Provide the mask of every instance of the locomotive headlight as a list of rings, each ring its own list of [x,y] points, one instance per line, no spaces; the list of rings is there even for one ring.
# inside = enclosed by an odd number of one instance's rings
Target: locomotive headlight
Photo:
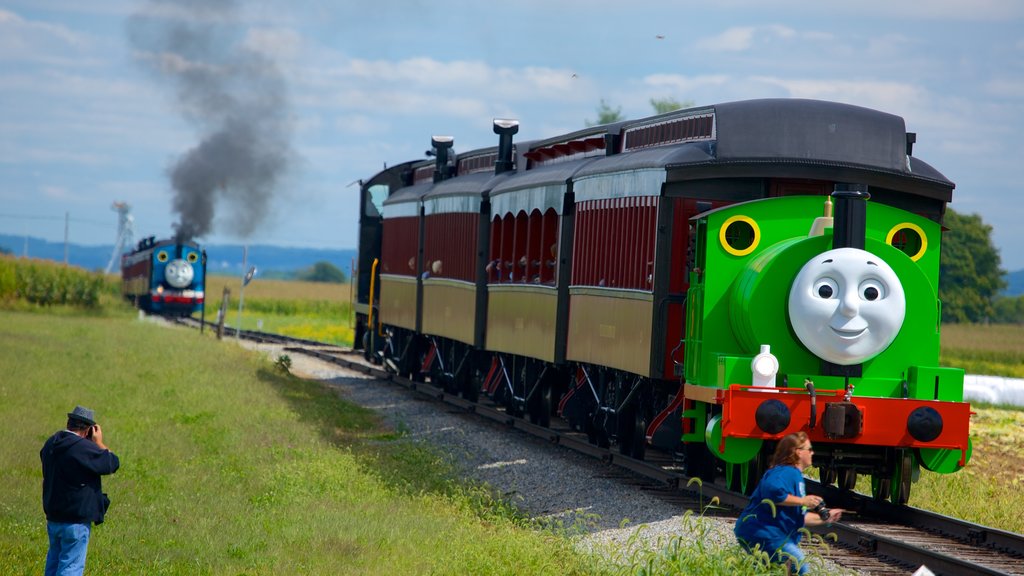
[[[858,249],[846,247],[831,250],[814,257],[805,264],[794,281],[789,296],[789,316],[795,333],[806,348],[820,358],[841,365],[854,365],[875,357],[887,348],[897,336],[902,326],[906,311],[905,294],[898,276],[886,262],[872,253]]]
[[[194,275],[194,271],[192,265],[181,259],[175,259],[167,264],[164,275],[167,283],[176,288],[185,288],[192,282]]]
[[[779,369],[779,363],[777,358],[771,354],[769,345],[761,345],[760,353],[754,357],[751,363],[752,375],[752,383],[754,386],[771,387],[775,387],[775,383],[776,375]]]

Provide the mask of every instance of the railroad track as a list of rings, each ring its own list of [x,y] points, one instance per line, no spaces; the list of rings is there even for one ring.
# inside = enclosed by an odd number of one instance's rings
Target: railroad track
[[[987,527],[912,507],[895,505],[855,493],[844,492],[808,479],[808,492],[823,496],[830,505],[854,512],[826,529],[814,529],[817,534],[834,534],[836,538],[825,555],[840,565],[877,574],[908,574],[923,565],[937,575],[1024,575],[1024,535]],[[351,350],[317,342],[258,332],[231,330],[224,335],[283,346],[286,352],[303,354],[402,386],[414,392],[605,462],[621,472],[621,481],[635,483],[636,487],[690,509],[699,510],[714,497],[726,509],[714,514],[734,518],[749,498],[711,482],[692,483],[673,457],[652,449],[643,461],[621,455],[614,449],[602,448],[590,443],[584,434],[574,431],[561,419],[553,418],[551,427],[547,428],[530,423],[527,419],[512,416],[483,397],[477,402],[472,402],[427,383],[411,381],[369,363]],[[198,328],[198,321],[187,319],[180,322]]]

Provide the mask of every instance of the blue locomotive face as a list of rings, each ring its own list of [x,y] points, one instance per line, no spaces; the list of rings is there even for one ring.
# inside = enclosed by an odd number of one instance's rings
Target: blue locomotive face
[[[152,281],[155,288],[165,283],[167,288],[180,290],[188,288],[195,282],[201,286],[202,278],[200,263],[200,253],[196,248],[186,245],[159,247],[153,254]]]
[[[858,364],[876,356],[887,348],[899,333],[906,314],[906,302],[902,284],[893,269],[882,259],[866,251],[848,247],[831,250],[810,259],[797,274],[789,295],[789,314],[794,331],[802,343],[819,358],[841,365]]]

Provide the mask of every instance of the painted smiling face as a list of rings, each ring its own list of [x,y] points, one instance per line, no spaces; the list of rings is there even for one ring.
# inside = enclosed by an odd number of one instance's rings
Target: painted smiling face
[[[815,355],[834,364],[845,365],[858,364],[879,354],[891,344],[902,326],[906,309],[905,293],[897,276],[888,264],[869,252],[852,248],[839,248],[821,254],[808,261],[797,275],[789,294],[789,311],[791,324],[800,341]]]
[[[182,259],[175,259],[168,263],[165,269],[165,279],[170,285],[176,288],[182,288],[186,287],[192,282],[194,275],[193,266]]]

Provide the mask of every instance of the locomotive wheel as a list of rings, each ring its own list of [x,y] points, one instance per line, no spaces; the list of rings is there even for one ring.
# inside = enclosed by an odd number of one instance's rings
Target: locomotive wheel
[[[756,487],[765,471],[765,454],[762,452],[744,466],[746,467],[741,471],[740,486],[742,492],[746,495],[751,495]]]
[[[634,429],[631,456],[639,461],[644,459],[647,444],[646,435],[647,421],[638,414],[634,421]]]
[[[539,412],[538,419],[538,425],[545,427],[550,427],[551,415],[553,407],[552,388],[550,384],[544,383],[538,400],[538,408]]]
[[[610,444],[609,436],[603,422],[598,420],[597,415],[589,414],[586,423],[586,431],[589,442],[602,448],[608,448]]]
[[[461,379],[461,394],[464,399],[471,402],[478,402],[480,391],[482,384],[479,371],[471,368],[469,374]]]
[[[550,426],[550,418],[552,406],[552,394],[550,385],[541,382],[540,388],[530,400],[528,408],[530,422],[537,425],[545,427]]]
[[[892,481],[891,501],[895,504],[905,505],[909,500],[913,475],[914,459],[912,451],[903,449],[900,460],[900,465]]]
[[[617,415],[616,420],[616,439],[619,453],[624,455],[631,456],[635,432],[634,430],[635,410],[631,409],[627,409]]]
[[[836,469],[831,467],[829,468],[821,468],[819,472],[820,483],[824,485],[835,485],[838,479],[838,473]]]
[[[726,484],[729,490],[742,493],[748,495],[752,494],[764,472],[763,459],[760,454],[748,462],[736,464],[725,463]]]
[[[851,491],[855,489],[857,480],[857,474],[855,470],[851,468],[843,468],[838,470],[838,487],[844,490]]]
[[[705,481],[713,481],[715,472],[715,458],[707,450],[703,442],[691,442],[684,444],[683,448],[685,457],[685,463],[686,475],[692,478],[699,478]]]
[[[746,465],[742,464],[735,464],[725,463],[725,476],[726,486],[729,491],[739,492],[741,489],[740,484],[741,472],[741,468]]]
[[[891,477],[883,477],[876,475],[872,475],[872,497],[878,500],[888,500],[890,496],[891,481]]]

